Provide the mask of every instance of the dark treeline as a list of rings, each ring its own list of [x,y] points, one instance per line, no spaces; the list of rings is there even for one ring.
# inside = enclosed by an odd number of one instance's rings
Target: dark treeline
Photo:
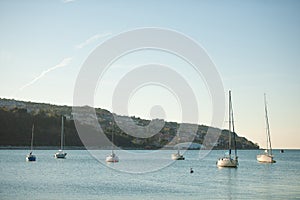
[[[41,111],[36,114],[27,113],[27,109],[20,109],[16,108],[12,110],[2,109],[0,111],[0,145],[5,146],[9,145],[12,146],[27,146],[30,144],[31,136],[32,125],[34,124],[34,146],[60,146],[61,119],[61,115],[57,115],[49,116],[45,112]],[[83,146],[80,139],[75,128],[73,121],[65,120],[64,131],[65,129],[65,146]]]
[[[72,108],[68,106],[59,106],[47,104],[42,104],[4,99],[0,99],[0,146],[29,146],[31,138],[31,131],[33,123],[35,127],[34,134],[34,146],[60,146],[61,116],[65,116],[64,130],[65,136],[65,146],[73,146],[82,147],[83,145],[78,135],[72,116]],[[214,127],[210,130],[221,131],[221,134],[218,138],[217,142],[210,141],[206,136],[207,131],[210,127],[203,125],[199,125],[196,135],[187,134],[177,138],[176,134],[180,124],[173,122],[164,122],[164,126],[158,133],[151,137],[143,139],[134,137],[124,132],[114,123],[112,113],[103,109],[96,109],[96,114],[100,125],[109,140],[114,131],[114,141],[115,145],[123,148],[146,149],[156,149],[161,148],[167,145],[171,146],[189,141],[201,144],[207,148],[222,149],[228,148],[228,130],[221,130]],[[258,145],[253,143],[245,138],[239,136],[234,133],[236,137],[237,149],[259,149]],[[137,126],[147,126],[151,121],[135,117],[131,117]],[[129,127],[130,133],[136,130]],[[99,147],[103,149],[108,147]]]

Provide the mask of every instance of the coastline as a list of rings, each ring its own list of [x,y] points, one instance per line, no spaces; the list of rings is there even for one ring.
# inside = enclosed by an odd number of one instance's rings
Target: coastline
[[[31,147],[25,146],[0,146],[0,150],[29,150],[30,148]],[[170,147],[163,147],[165,148],[157,149],[139,148],[122,148],[118,150],[176,150],[176,148]],[[56,150],[60,148],[60,146],[36,146],[35,145],[34,150]],[[66,146],[65,145],[64,150],[87,150],[86,147],[82,146]],[[93,150],[111,150],[111,147],[91,147],[88,149]],[[278,148],[272,149],[276,151],[285,150],[300,150],[300,149],[279,148]],[[190,148],[188,149],[184,148],[181,150],[201,150],[198,148]],[[239,151],[246,150],[265,150],[263,149],[238,149]],[[211,150],[226,150],[228,149],[215,149],[215,148]],[[204,150],[209,150],[211,149],[201,149]]]

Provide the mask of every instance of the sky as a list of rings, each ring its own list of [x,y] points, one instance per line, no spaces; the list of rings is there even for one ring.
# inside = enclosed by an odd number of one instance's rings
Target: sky
[[[1,0],[0,5],[0,97],[62,105],[73,105],[73,94],[76,80],[85,61],[97,46],[121,33],[135,29],[146,27],[155,27],[172,30],[183,34],[197,42],[206,52],[215,65],[223,84],[226,103],[228,96],[228,89],[232,92],[236,133],[264,147],[266,143],[263,94],[267,94],[272,144],[274,148],[300,148],[300,104],[300,59],[300,2],[295,0],[221,1],[217,0],[207,1],[181,1],[177,0],[155,1],[135,0],[121,1],[63,0],[20,1],[14,0]],[[151,50],[144,50],[131,53],[121,57],[113,63],[98,82],[94,97],[95,106],[114,111],[112,101],[114,90],[122,78],[139,66],[151,63],[167,65],[179,73],[191,85],[198,103],[199,124],[211,125],[212,103],[210,93],[204,80],[192,71],[190,64],[177,56],[166,52]],[[154,84],[142,86],[133,91],[127,105],[129,113],[118,113],[150,119],[154,117],[163,117],[168,121],[182,122],[182,109],[179,98],[166,88]],[[228,126],[226,114],[221,129]],[[156,112],[157,105],[164,109]]]

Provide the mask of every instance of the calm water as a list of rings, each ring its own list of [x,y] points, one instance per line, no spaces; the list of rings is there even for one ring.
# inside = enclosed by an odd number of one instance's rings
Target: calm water
[[[0,199],[111,199],[226,199],[300,199],[300,150],[286,150],[284,154],[274,151],[277,164],[260,164],[256,162],[256,154],[260,151],[239,151],[239,160],[240,164],[238,169],[218,169],[215,164],[217,158],[223,155],[223,151],[212,151],[202,160],[198,159],[199,151],[185,151],[186,160],[175,162],[169,166],[151,173],[131,174],[112,169],[108,166],[116,166],[125,165],[134,168],[147,168],[156,162],[160,162],[175,151],[163,151],[161,158],[147,159],[137,162],[128,157],[123,157],[119,151],[120,162],[112,165],[107,165],[99,162],[86,151],[80,150],[68,150],[67,160],[55,160],[52,155],[57,151],[47,150],[36,150],[37,162],[25,162],[25,156],[29,151],[21,150],[0,150],[1,175],[0,184]],[[98,151],[102,156],[110,151]],[[190,166],[194,168],[194,174],[189,173]],[[132,153],[144,153],[148,151],[132,151]]]

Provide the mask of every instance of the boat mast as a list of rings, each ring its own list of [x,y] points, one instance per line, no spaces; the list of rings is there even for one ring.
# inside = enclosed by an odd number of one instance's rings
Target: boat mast
[[[115,123],[111,122],[112,128],[112,142],[111,140],[112,144],[112,153],[114,153],[114,124]]]
[[[64,137],[63,139],[64,135],[64,117],[62,114],[62,119],[61,132],[61,150],[63,150],[63,141]]]
[[[235,156],[237,156],[236,142],[235,135],[234,120],[233,110],[231,98],[230,100],[231,111],[231,115],[232,129],[233,139],[234,143],[232,144],[234,144]]]
[[[181,141],[180,134],[180,130],[178,133],[177,145],[178,155],[180,155],[180,146],[179,145]]]
[[[34,123],[32,127],[32,131],[31,144],[31,151],[33,151],[33,143],[34,129]]]
[[[228,140],[229,144],[229,157],[231,157],[231,92],[229,89],[229,142]]]
[[[267,107],[266,94],[264,94],[265,110],[266,127],[267,141],[267,150],[268,148],[270,153],[268,154],[272,155],[271,139],[270,138],[270,131],[268,118]]]

